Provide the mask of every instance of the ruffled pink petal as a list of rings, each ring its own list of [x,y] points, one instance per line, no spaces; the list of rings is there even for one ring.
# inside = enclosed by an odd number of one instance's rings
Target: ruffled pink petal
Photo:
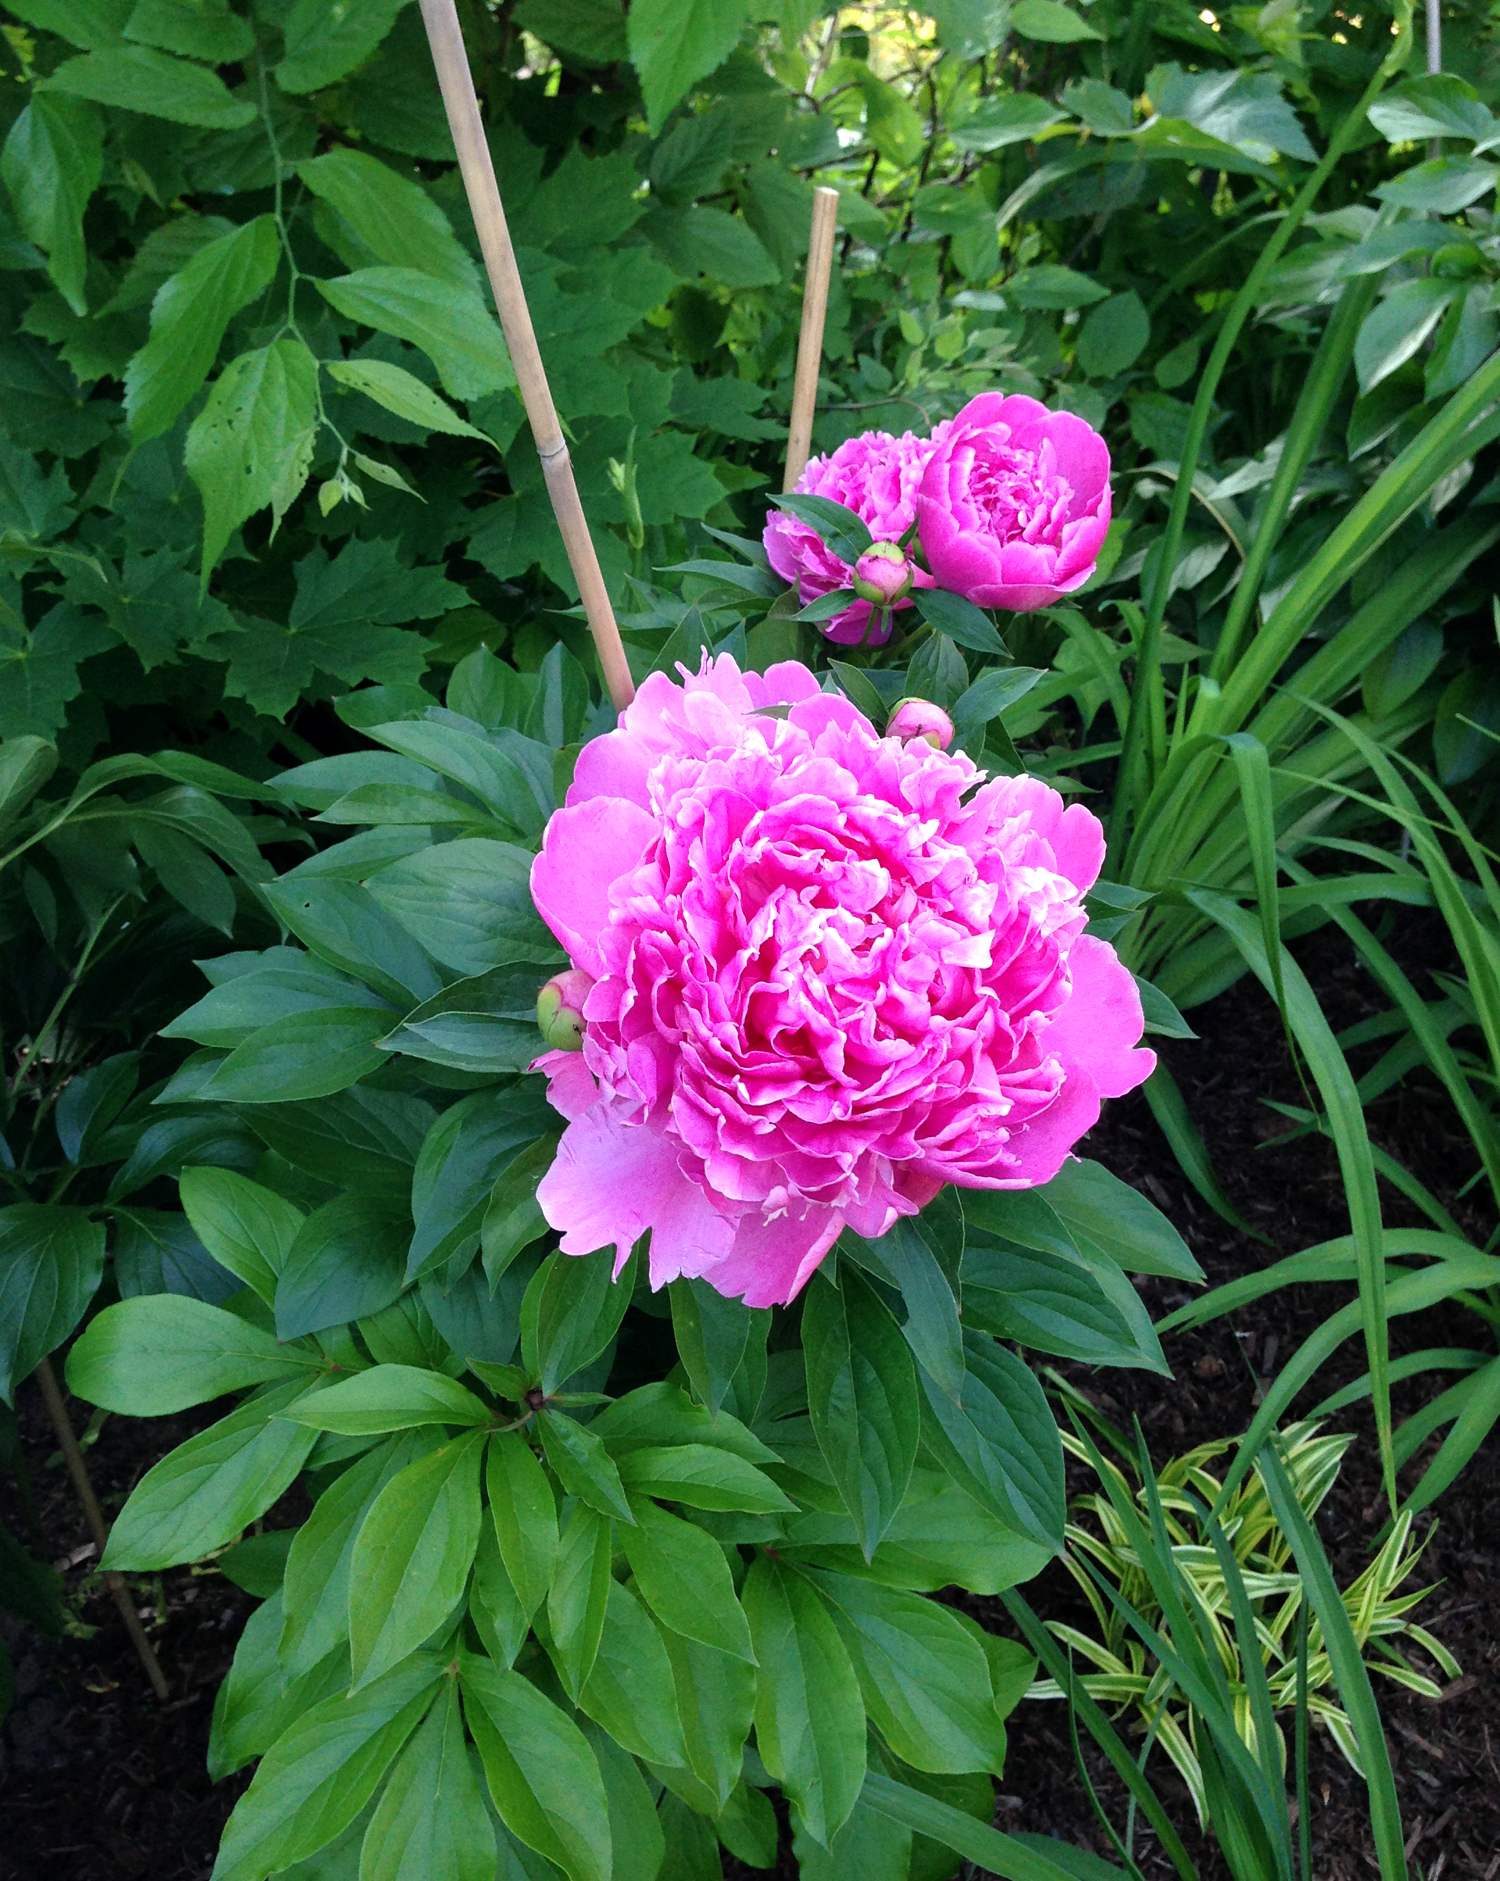
[[[776,704],[791,704],[818,696],[821,690],[817,675],[799,661],[773,663],[761,674],[747,672],[743,677],[756,709]]]
[[[683,1274],[697,1275],[729,1255],[735,1236],[734,1226],[713,1208],[702,1191],[679,1167],[679,1147],[666,1135],[648,1126],[619,1123],[601,1103],[570,1123],[561,1140],[555,1161],[536,1189],[538,1203],[549,1225],[562,1231],[561,1251],[582,1256],[613,1245],[617,1275],[641,1235],[651,1229],[650,1271],[653,1288]]]
[[[1054,1102],[1012,1136],[1006,1148],[1013,1161],[1012,1171],[994,1185],[1002,1188],[1040,1187],[1056,1176],[1074,1146],[1098,1120],[1101,1106],[1099,1088],[1086,1070],[1072,1068]]]
[[[536,908],[575,964],[599,979],[608,971],[597,941],[609,918],[609,888],[617,878],[635,868],[658,833],[654,819],[636,803],[617,797],[595,797],[555,812],[547,827],[543,848],[532,866],[531,889]]]
[[[1052,446],[1056,468],[1073,488],[1075,514],[1089,508],[1107,488],[1110,470],[1109,452],[1102,437],[1080,417],[1066,412],[1048,412],[1043,408],[1043,417],[1018,422],[1012,419],[1014,427],[1012,441],[1020,448],[1039,450],[1045,438]]]
[[[564,1117],[571,1121],[581,1116],[598,1102],[599,1094],[597,1083],[580,1051],[558,1050],[544,1054],[533,1062],[529,1068],[544,1073],[548,1080],[547,1101]]]
[[[968,428],[990,428],[996,426],[1006,426],[1012,431],[1053,419],[1056,415],[1034,398],[1020,394],[985,393],[977,396],[961,409],[952,422],[953,432]]]
[[[617,797],[629,800],[649,810],[647,779],[655,756],[637,737],[627,731],[616,729],[585,744],[579,754],[566,799],[570,807],[596,797]]]
[[[1141,999],[1133,978],[1106,942],[1081,934],[1073,943],[1068,959],[1073,992],[1041,1037],[1044,1051],[1058,1056],[1065,1066],[1085,1062],[1102,1096],[1119,1097],[1143,1083],[1157,1065],[1154,1051],[1138,1047],[1144,1028]]]
[[[755,1308],[786,1304],[795,1298],[832,1246],[843,1228],[843,1216],[836,1210],[807,1205],[800,1213],[783,1215],[768,1221],[752,1214],[742,1221],[728,1256],[702,1274],[715,1289],[728,1298],[742,1297],[746,1305]]]

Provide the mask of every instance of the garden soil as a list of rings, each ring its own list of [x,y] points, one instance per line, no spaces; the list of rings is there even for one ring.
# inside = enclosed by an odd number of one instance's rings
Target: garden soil
[[[16,1672],[15,1703],[0,1735],[0,1881],[207,1881],[221,1825],[248,1778],[210,1785],[203,1762],[214,1696],[252,1601],[214,1570],[181,1569],[134,1582],[138,1605],[171,1683],[166,1703],[155,1701],[95,1574],[96,1562],[34,1386],[25,1386],[18,1404],[39,1530],[85,1625],[80,1636],[52,1642],[5,1623]],[[1332,1146],[1317,1138],[1274,1144],[1288,1126],[1264,1101],[1303,1102],[1275,1010],[1248,981],[1192,1015],[1202,1041],[1170,1043],[1166,1055],[1198,1120],[1225,1192],[1271,1248],[1230,1230],[1186,1184],[1139,1097],[1113,1104],[1087,1149],[1165,1208],[1216,1285],[1348,1229]],[[1434,1589],[1416,1616],[1449,1647],[1463,1669],[1436,1703],[1379,1682],[1415,1881],[1496,1881],[1500,1874],[1500,1444],[1493,1438],[1421,1524],[1429,1539],[1418,1580]],[[1118,1424],[1138,1417],[1156,1461],[1245,1428],[1266,1382],[1348,1292],[1304,1285],[1166,1344],[1175,1377],[1061,1367]],[[1062,1838],[1111,1855],[1077,1767],[1061,1705],[1028,1702],[1014,1717],[995,1821],[1004,1829]],[[1482,1243],[1494,1223],[1458,1194],[1474,1171],[1470,1145],[1436,1086],[1416,1075],[1369,1110],[1373,1138],[1414,1170]],[[1377,1872],[1360,1783],[1324,1735],[1314,1732],[1311,1793],[1315,1881],[1358,1881]],[[1337,1421],[1358,1437],[1319,1519],[1341,1585],[1360,1573],[1382,1520],[1378,1465],[1369,1418],[1350,1410]],[[107,1418],[87,1454],[107,1512],[116,1511],[143,1471],[204,1421],[201,1414],[153,1422]],[[1381,1009],[1379,995],[1339,941],[1323,935],[1297,949],[1336,1029]],[[1456,1307],[1394,1321],[1393,1350],[1475,1343],[1478,1322]],[[1410,916],[1394,940],[1409,972],[1450,966],[1441,929]],[[1195,1833],[1185,1791],[1159,1759],[1157,1781],[1206,1881],[1228,1873]],[[1054,1568],[1026,1592],[1043,1616],[1084,1622],[1087,1612],[1066,1573]],[[1118,1828],[1125,1821],[1124,1791],[1089,1749],[1083,1755],[1100,1804]],[[1319,1374],[1317,1397],[1364,1370],[1355,1340]],[[1408,1415],[1449,1380],[1414,1380],[1395,1388],[1397,1415]],[[1149,1835],[1137,1836],[1135,1857],[1150,1881],[1174,1872]],[[1141,1292],[1158,1316],[1186,1297],[1173,1282],[1144,1281]],[[1013,1630],[999,1602],[954,1596],[997,1632]],[[1418,1224],[1409,1203],[1385,1187],[1388,1222]],[[24,1533],[27,1514],[6,1481],[7,1520]],[[795,1876],[789,1850],[777,1874]],[[726,1876],[750,1874],[726,1859]]]

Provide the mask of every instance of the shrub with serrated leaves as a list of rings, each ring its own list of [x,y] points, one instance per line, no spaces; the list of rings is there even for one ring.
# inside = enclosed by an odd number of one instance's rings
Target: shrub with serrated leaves
[[[1062,1443],[1041,1387],[1011,1343],[1100,1363],[1166,1369],[1129,1273],[1200,1277],[1186,1246],[1153,1206],[1094,1162],[1074,1162],[1044,1190],[947,1192],[875,1243],[847,1233],[794,1307],[753,1310],[691,1279],[651,1292],[640,1250],[612,1283],[612,1255],[564,1256],[535,1201],[560,1130],[537,1073],[536,992],[562,959],[529,899],[531,857],[588,729],[609,722],[561,648],[528,680],[482,649],[464,657],[438,704],[369,728],[377,749],[308,762],[265,787],[355,832],[281,874],[264,892],[288,939],[207,963],[210,990],[165,1030],[198,1047],[155,1101],[162,1116],[210,1110],[263,1145],[253,1169],[187,1168],[181,1194],[193,1231],[242,1288],[219,1304],[173,1296],[127,1299],[100,1312],[70,1351],[70,1388],[110,1410],[151,1417],[242,1392],[238,1405],[147,1472],[115,1522],[105,1565],[144,1571],[207,1557],[261,1596],[216,1709],[209,1765],[219,1775],[261,1761],[226,1830],[216,1875],[243,1881],[291,1871],[395,1876],[417,1848],[426,1874],[491,1877],[497,1863],[589,1881],[711,1864],[719,1844],[756,1867],[775,1861],[774,1788],[787,1797],[804,1874],[839,1872],[860,1852],[894,1876],[955,1871],[912,1827],[1022,1860],[1025,1846],[987,1830],[1009,1712],[1031,1679],[1031,1655],[925,1596],[953,1583],[989,1595],[1032,1577],[1062,1544]],[[305,1524],[259,1531],[260,1519],[299,1477],[314,1502]]]
[[[294,726],[324,747],[323,700],[365,681],[407,687],[480,642],[534,671],[574,596],[485,286],[417,11],[385,0],[184,9],[151,0],[21,0],[4,40],[0,220],[0,524],[12,578],[0,585],[0,732],[57,738],[72,765],[106,745],[199,744],[246,766]],[[743,527],[778,476],[811,183],[838,187],[844,234],[831,297],[818,446],[868,427],[923,429],[995,384],[1068,405],[1108,431],[1119,463],[1141,469],[1112,541],[1114,594],[1148,569],[1195,376],[1255,253],[1254,223],[1288,204],[1390,41],[1388,9],[1285,25],[1280,15],[1207,22],[1188,4],[945,1],[931,22],[891,8],[851,26],[810,0],[726,3],[509,0],[465,11],[465,26],[535,322],[611,587],[629,605],[628,573],[685,559],[704,523]],[[1453,387],[1486,349],[1494,258],[1483,194],[1494,73],[1476,19],[1448,21],[1447,70],[1359,128],[1322,189],[1316,238],[1290,253],[1262,296],[1264,317],[1225,374],[1199,473],[1217,486],[1172,578],[1188,637],[1210,646],[1224,619],[1227,570],[1245,543],[1243,497],[1259,504],[1331,294],[1351,270],[1371,296],[1348,446],[1310,464],[1272,585],[1323,537],[1415,423],[1410,407]],[[1485,759],[1473,679],[1446,701],[1441,754],[1453,776]],[[1385,217],[1427,232],[1416,250],[1369,233],[1377,188]],[[1436,173],[1402,155],[1420,135],[1449,139]],[[1439,670],[1457,682],[1474,646],[1459,626]],[[1474,598],[1461,588],[1441,609],[1461,623]],[[1035,650],[1069,658],[1053,629]]]

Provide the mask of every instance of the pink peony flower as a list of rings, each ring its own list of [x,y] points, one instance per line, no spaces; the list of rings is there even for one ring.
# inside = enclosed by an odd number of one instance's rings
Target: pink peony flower
[[[1083,934],[1082,896],[1100,869],[1105,845],[1098,820],[1028,775],[983,782],[969,758],[886,737],[798,663],[744,675],[723,655],[680,684],[652,674],[614,731],[584,746],[565,807],[553,815],[531,877],[534,902],[576,967],[596,981],[586,998],[583,1050],[541,1056],[552,1103],[570,1122],[537,1199],[569,1254],[616,1248],[616,1272],[648,1229],[652,1286],[689,1274],[755,1307],[793,1299],[846,1224],[871,1239],[928,1202],[944,1184],[1017,1189],[1047,1182],[1098,1115],[1101,1098],[1129,1091],[1151,1072],[1136,984],[1107,944]]]
[[[1095,567],[1111,518],[1110,459],[1103,439],[1082,420],[1067,412],[1052,412],[1029,396],[983,394],[960,411],[926,463],[916,502],[921,544],[937,586],[961,595],[977,605],[1023,612],[1045,607],[1085,583]]]
[[[915,521],[914,499],[927,461],[947,427],[940,425],[932,438],[868,432],[845,442],[829,455],[811,458],[797,485],[797,493],[826,495],[859,514],[877,542],[896,542]],[[785,511],[773,510],[764,530],[764,545],[773,569],[795,587],[804,606],[822,595],[854,587],[855,569],[828,549],[810,526]],[[871,632],[872,601],[859,598],[819,627],[826,638],[843,645],[879,644],[889,638],[889,622]],[[929,587],[934,584],[924,571],[912,568],[915,585]],[[898,609],[911,606],[904,598],[895,604]]]

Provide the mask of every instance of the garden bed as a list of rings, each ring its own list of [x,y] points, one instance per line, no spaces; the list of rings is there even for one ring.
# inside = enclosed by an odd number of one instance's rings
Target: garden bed
[[[0,1740],[0,1872],[5,1881],[134,1881],[201,1881],[210,1873],[219,1832],[246,1778],[210,1785],[203,1763],[213,1699],[252,1601],[223,1577],[179,1568],[141,1584],[141,1605],[173,1689],[165,1707],[153,1700],[102,1589],[83,1603],[93,1637],[53,1642],[14,1628],[17,1698]],[[1500,1731],[1494,1704],[1500,1657],[1500,1454],[1489,1444],[1438,1503],[1418,1582],[1437,1588],[1418,1616],[1459,1659],[1464,1673],[1435,1705],[1380,1681],[1379,1690],[1412,1858],[1426,1881],[1494,1881],[1500,1867]],[[1348,1230],[1332,1145],[1317,1139],[1264,1148],[1283,1126],[1263,1099],[1302,1100],[1275,1010],[1246,982],[1192,1015],[1200,1040],[1166,1048],[1228,1197],[1283,1255]],[[1060,1366],[1119,1424],[1138,1417],[1158,1464],[1208,1438],[1243,1431],[1264,1384],[1347,1291],[1307,1285],[1273,1294],[1249,1310],[1167,1341],[1174,1377]],[[1111,1106],[1087,1149],[1152,1196],[1182,1230],[1214,1286],[1266,1265],[1272,1252],[1229,1229],[1188,1186],[1138,1095]],[[1056,1835],[1109,1854],[1076,1769],[1063,1706],[1026,1705],[1011,1719],[1009,1760],[998,1793],[997,1824],[1007,1830]],[[1433,1084],[1412,1078],[1369,1111],[1372,1138],[1413,1166],[1480,1244],[1490,1226],[1456,1194],[1470,1174],[1470,1146]],[[1373,1871],[1363,1787],[1325,1738],[1313,1738],[1314,1869],[1319,1881],[1351,1881]],[[1348,1412],[1342,1425],[1359,1434],[1318,1524],[1341,1586],[1358,1575],[1383,1516],[1370,1419]],[[89,1456],[107,1510],[114,1511],[147,1467],[210,1418],[202,1411],[155,1422],[109,1418]],[[22,1430],[50,1560],[69,1563],[88,1538],[32,1391],[22,1394]],[[1336,1029],[1374,1012],[1379,1000],[1338,939],[1324,936],[1296,949]],[[1392,1321],[1392,1354],[1470,1337],[1461,1308],[1448,1306]],[[1440,924],[1408,914],[1396,942],[1408,972],[1448,962]],[[1074,1584],[1056,1568],[1027,1591],[1044,1618],[1081,1617]],[[1357,1376],[1363,1360],[1354,1340],[1318,1375],[1319,1396]],[[1089,1772],[1114,1822],[1124,1821],[1123,1794],[1090,1750]],[[1395,1388],[1396,1414],[1408,1415],[1440,1387],[1431,1374]],[[1177,1283],[1147,1279],[1142,1289],[1158,1317],[1182,1300]],[[1000,1631],[1012,1630],[998,1602],[961,1596],[964,1606]],[[1155,1774],[1184,1831],[1192,1812],[1161,1764]],[[1210,1844],[1187,1837],[1205,1881],[1224,1873]],[[1136,1850],[1147,1877],[1172,1872],[1148,1835]],[[1383,1189],[1388,1224],[1417,1223],[1408,1202]],[[75,1592],[91,1572],[87,1556],[66,1570]],[[749,1874],[726,1857],[725,1875]],[[788,1851],[779,1874],[796,1876]]]

